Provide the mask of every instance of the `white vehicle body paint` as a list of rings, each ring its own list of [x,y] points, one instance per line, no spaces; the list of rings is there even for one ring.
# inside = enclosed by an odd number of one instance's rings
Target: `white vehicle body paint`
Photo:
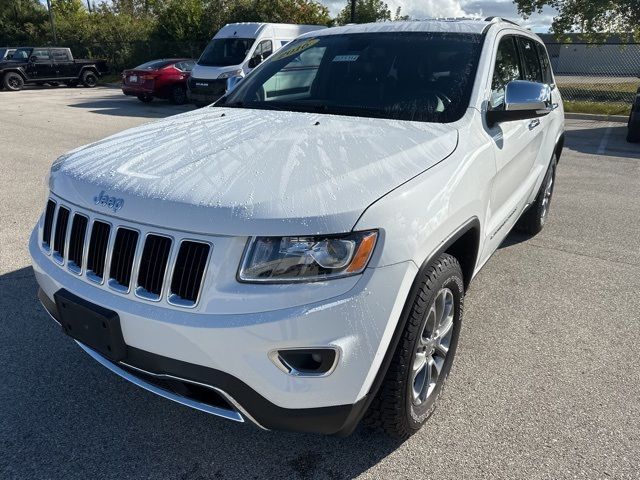
[[[399,22],[343,27],[306,34],[309,38],[342,33],[401,31],[485,33],[469,105],[459,120],[445,124],[294,112],[214,107],[190,112],[128,130],[64,155],[52,167],[48,185],[58,213],[60,206],[87,217],[90,226],[97,220],[110,224],[109,250],[113,248],[116,226],[138,231],[140,240],[153,233],[173,240],[169,266],[176,262],[178,243],[187,239],[211,245],[198,302],[188,308],[169,302],[166,293],[171,279],[165,279],[162,297],[154,301],[137,295],[134,287],[124,292],[88,278],[85,264],[79,274],[70,271],[69,244],[72,234],[70,225],[63,260],[57,261],[43,242],[44,213],[29,240],[34,269],[47,306],[61,289],[118,314],[125,345],[156,355],[219,371],[240,381],[272,406],[290,411],[357,404],[368,394],[383,361],[418,270],[460,229],[473,223],[479,227],[478,254],[470,274],[474,276],[506,236],[527,206],[534,201],[554,152],[561,143],[564,128],[562,102],[557,89],[552,90],[553,111],[540,119],[540,128],[529,128],[530,120],[518,120],[489,128],[485,119],[498,43],[506,34],[539,40],[535,35],[507,22],[457,21]],[[237,273],[248,239],[257,236],[329,235],[364,230],[379,231],[374,252],[363,274],[308,283],[256,284],[238,282]],[[274,349],[324,347],[335,348],[338,363],[330,375],[319,377],[291,376],[276,367],[267,356]],[[93,201],[99,193],[122,201],[118,211]],[[139,265],[144,245],[138,241],[134,265]],[[254,418],[253,406],[234,398]]]

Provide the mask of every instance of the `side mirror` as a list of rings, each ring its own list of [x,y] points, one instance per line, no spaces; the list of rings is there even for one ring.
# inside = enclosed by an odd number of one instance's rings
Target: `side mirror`
[[[504,103],[496,109],[487,110],[487,123],[491,126],[501,122],[520,120],[539,117],[546,115],[552,111],[550,107],[551,89],[549,85],[535,82],[519,80],[515,80],[508,83],[505,89]]]
[[[260,64],[263,60],[263,58],[261,54],[256,54],[249,60],[248,67],[250,68],[254,68]]]
[[[228,77],[226,84],[226,93],[227,93],[233,90],[237,85],[244,77],[238,76]]]
[[[29,61],[30,63],[34,63],[37,62],[38,58],[37,56],[33,55],[29,57]]]

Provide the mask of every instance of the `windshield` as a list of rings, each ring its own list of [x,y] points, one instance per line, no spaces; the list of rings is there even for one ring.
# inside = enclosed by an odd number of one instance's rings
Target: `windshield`
[[[27,61],[29,58],[32,51],[32,49],[20,48],[15,51],[11,59],[14,60]]]
[[[313,112],[431,122],[451,122],[460,118],[468,105],[482,41],[482,35],[466,34],[384,32],[319,36],[294,41],[274,54],[216,105],[223,106]]]
[[[250,38],[219,38],[212,40],[206,48],[198,61],[198,65],[209,66],[231,66],[241,64],[245,59],[249,50],[256,39]]]

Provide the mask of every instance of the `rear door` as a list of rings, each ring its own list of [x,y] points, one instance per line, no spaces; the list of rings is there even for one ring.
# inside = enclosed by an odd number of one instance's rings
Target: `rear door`
[[[52,49],[51,52],[53,67],[57,78],[69,78],[77,76],[77,72],[75,72],[75,65],[67,49]]]
[[[542,129],[538,118],[499,123],[486,129],[492,141],[495,154],[497,172],[493,184],[487,232],[486,254],[490,254],[501,242],[515,223],[526,204],[530,193],[534,186],[535,180],[532,176],[533,168],[536,161],[542,140]],[[522,55],[518,37],[514,35],[505,35],[500,38],[494,57],[494,65],[491,85],[490,108],[497,109],[503,108],[506,85],[513,80],[527,79],[532,65],[527,65]]]

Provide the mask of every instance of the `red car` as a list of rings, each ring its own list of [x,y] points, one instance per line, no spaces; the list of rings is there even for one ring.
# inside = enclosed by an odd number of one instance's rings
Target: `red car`
[[[139,100],[146,103],[150,102],[155,98],[167,99],[175,104],[183,104],[187,102],[186,90],[188,77],[195,63],[194,59],[178,58],[172,59],[162,59],[150,61],[130,70],[125,70],[122,74],[122,90],[125,95],[137,96]]]

